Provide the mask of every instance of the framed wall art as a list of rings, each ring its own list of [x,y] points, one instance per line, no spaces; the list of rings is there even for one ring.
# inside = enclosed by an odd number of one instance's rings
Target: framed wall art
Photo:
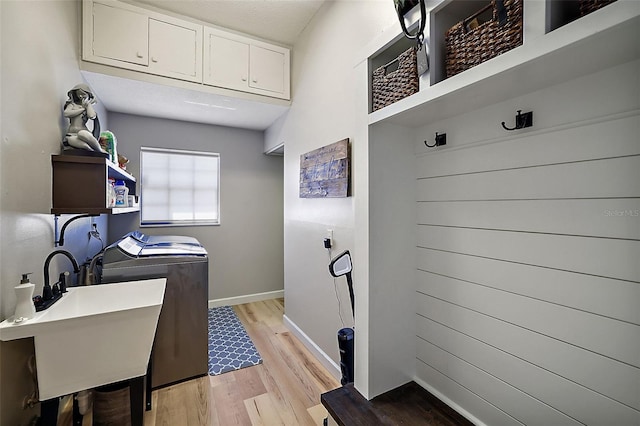
[[[301,155],[300,160],[300,190],[299,194],[300,198],[336,198],[349,196],[349,182],[350,178],[349,173],[350,165],[349,140],[348,138]]]

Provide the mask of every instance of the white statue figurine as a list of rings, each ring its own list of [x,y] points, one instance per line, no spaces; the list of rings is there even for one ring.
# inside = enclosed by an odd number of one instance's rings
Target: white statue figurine
[[[100,145],[97,138],[99,137],[100,131],[99,121],[96,113],[92,105],[96,103],[95,98],[88,85],[84,84],[78,84],[68,92],[68,99],[64,107],[64,116],[70,120],[70,123],[65,137],[63,143],[65,149],[72,148],[84,149],[90,151],[105,152]],[[94,130],[92,134],[85,125],[89,119],[94,120]]]

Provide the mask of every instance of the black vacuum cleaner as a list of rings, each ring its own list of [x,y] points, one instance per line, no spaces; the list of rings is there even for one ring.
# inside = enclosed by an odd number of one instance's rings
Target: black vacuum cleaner
[[[340,355],[340,366],[342,375],[341,384],[343,385],[354,382],[354,330],[351,328],[342,328],[337,332]],[[350,253],[346,250],[331,261],[329,265],[329,270],[331,275],[336,278],[345,275],[348,285],[353,317],[355,321],[354,298],[353,287],[351,274],[352,268]]]

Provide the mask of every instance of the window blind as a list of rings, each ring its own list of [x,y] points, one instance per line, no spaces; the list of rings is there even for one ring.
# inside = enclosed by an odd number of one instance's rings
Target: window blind
[[[142,147],[140,153],[141,175],[141,226],[186,225],[220,225],[219,190],[220,154],[214,153]]]

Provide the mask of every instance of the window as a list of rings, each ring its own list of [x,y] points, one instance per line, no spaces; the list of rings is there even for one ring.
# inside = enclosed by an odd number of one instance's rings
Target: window
[[[140,155],[141,190],[141,226],[220,225],[219,193],[220,159],[217,153],[200,152],[142,147]]]

